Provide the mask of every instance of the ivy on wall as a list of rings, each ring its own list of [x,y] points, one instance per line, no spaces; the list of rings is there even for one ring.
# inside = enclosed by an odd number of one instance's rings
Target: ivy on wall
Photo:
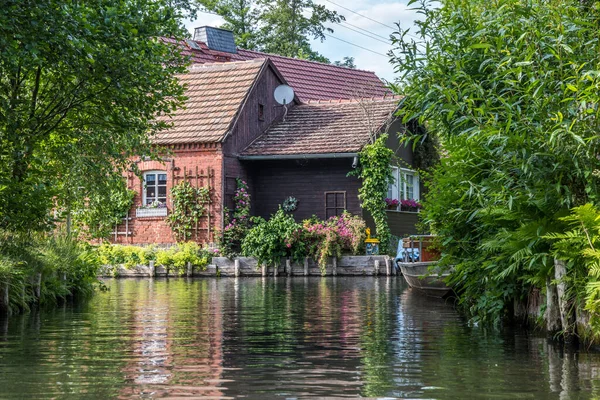
[[[362,184],[359,190],[359,198],[362,207],[370,213],[374,220],[377,238],[380,240],[380,251],[385,255],[391,237],[386,210],[387,206],[385,200],[392,177],[390,165],[394,152],[386,146],[387,134],[383,134],[372,143],[365,146],[359,155],[360,162],[360,166],[350,174],[360,177]]]
[[[200,220],[200,218],[206,215],[207,204],[211,201],[208,188],[204,187],[198,188],[194,187],[188,182],[182,182],[172,188],[170,192],[173,204],[173,208],[167,218],[167,222],[173,231],[177,241],[182,241],[189,240],[192,234],[192,230]]]

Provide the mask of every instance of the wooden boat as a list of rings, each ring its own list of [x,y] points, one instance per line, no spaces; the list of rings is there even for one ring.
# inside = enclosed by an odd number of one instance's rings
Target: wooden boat
[[[450,272],[436,269],[437,262],[440,256],[439,252],[431,248],[435,236],[427,235],[420,235],[405,238],[399,243],[397,255],[395,261],[405,279],[410,287],[414,288],[430,296],[437,297],[444,297],[450,294],[452,290],[444,281],[450,274]]]

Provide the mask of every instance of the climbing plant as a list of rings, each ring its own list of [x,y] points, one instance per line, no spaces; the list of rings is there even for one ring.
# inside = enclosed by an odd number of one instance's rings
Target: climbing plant
[[[237,188],[234,197],[234,208],[232,217],[227,209],[224,213],[225,221],[225,226],[219,240],[219,248],[222,254],[228,258],[232,258],[238,255],[241,251],[241,244],[243,240],[250,228],[250,196],[247,183],[244,180],[236,178]]]
[[[204,187],[198,188],[194,187],[188,182],[182,182],[172,188],[170,192],[173,204],[171,212],[167,218],[167,222],[175,234],[177,241],[184,241],[190,239],[192,234],[192,229],[206,213],[206,207],[210,200],[209,190]]]
[[[385,200],[388,190],[389,185],[392,180],[392,173],[390,167],[393,151],[386,146],[387,134],[383,134],[372,143],[365,146],[359,155],[360,165],[355,171],[351,172],[351,174],[359,177],[363,183],[359,191],[359,198],[361,202],[361,206],[371,214],[375,223],[376,234],[380,242],[380,252],[386,253],[391,234],[389,229],[386,211],[387,206]]]

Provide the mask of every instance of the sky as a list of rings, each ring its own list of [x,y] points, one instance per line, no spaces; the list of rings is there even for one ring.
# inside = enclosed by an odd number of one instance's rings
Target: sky
[[[322,43],[318,40],[312,40],[313,49],[317,51],[332,61],[341,60],[345,57],[354,57],[357,68],[376,72],[379,77],[392,82],[395,77],[393,66],[389,64],[388,51],[393,49],[388,37],[396,30],[396,23],[400,23],[403,29],[410,28],[413,35],[415,31],[413,21],[417,18],[417,14],[406,5],[406,1],[358,0],[315,0],[315,2],[324,5],[329,9],[336,11],[345,17],[346,21],[339,24],[326,24],[335,31]],[[193,35],[193,27],[206,25],[219,27],[224,21],[218,16],[200,12],[197,20],[186,24]]]

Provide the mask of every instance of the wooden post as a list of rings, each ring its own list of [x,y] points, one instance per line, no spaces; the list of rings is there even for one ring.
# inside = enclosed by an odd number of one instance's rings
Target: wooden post
[[[277,263],[275,263],[274,266],[273,276],[276,277],[278,276],[278,272],[279,264]]]
[[[150,274],[148,275],[151,277],[155,277],[156,275],[156,269],[155,262],[154,260],[150,260],[149,263]]]
[[[41,285],[42,275],[41,273],[37,273],[35,276],[34,289],[34,293],[37,300],[39,301],[39,300],[41,296]]]
[[[380,264],[380,260],[375,260],[374,265],[374,270],[373,274],[374,276],[378,276],[379,274]]]
[[[9,308],[9,282],[5,282],[4,284],[0,286],[0,312],[8,312]]]
[[[235,259],[234,262],[234,275],[235,277],[239,277],[240,275],[240,263],[239,259]]]
[[[187,265],[186,276],[188,277],[192,277],[193,273],[193,266],[190,261],[189,263],[188,261]]]
[[[391,262],[389,258],[389,257],[386,256],[385,260],[386,268],[386,274],[387,276],[391,276],[392,274]]]
[[[332,274],[333,276],[337,276],[337,258],[335,257],[333,257]]]
[[[305,257],[304,262],[304,276],[308,276],[308,271],[309,273],[308,266],[308,257]]]
[[[544,316],[546,323],[546,328],[548,332],[553,333],[559,332],[561,328],[561,324],[559,308],[558,301],[558,295],[556,285],[552,283],[552,279],[549,277],[547,277],[546,282],[546,310]]]
[[[292,275],[292,270],[291,261],[288,259],[286,259],[286,265],[287,275],[291,277]]]
[[[558,302],[560,314],[561,325],[565,340],[569,341],[574,333],[574,320],[572,311],[570,306],[570,302],[568,301],[566,296],[567,290],[567,286],[565,281],[566,271],[566,266],[564,261],[555,259],[554,262],[556,285],[558,296]]]
[[[261,273],[262,277],[266,277],[267,275],[267,265],[263,263],[261,267]]]

